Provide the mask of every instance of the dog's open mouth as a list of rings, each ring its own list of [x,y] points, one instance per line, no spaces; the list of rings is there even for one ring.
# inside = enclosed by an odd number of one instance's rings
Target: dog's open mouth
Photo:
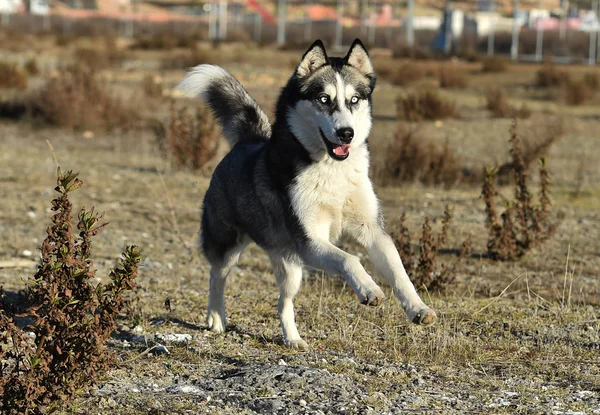
[[[320,128],[319,131],[328,151],[329,155],[334,159],[340,161],[345,160],[349,156],[350,150],[350,144],[339,144],[333,143],[327,139]]]

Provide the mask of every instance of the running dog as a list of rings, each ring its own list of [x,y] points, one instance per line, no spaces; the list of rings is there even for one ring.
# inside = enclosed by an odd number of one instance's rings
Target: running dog
[[[373,65],[363,44],[357,38],[345,57],[328,57],[323,43],[318,40],[308,49],[278,97],[274,124],[231,74],[218,66],[202,65],[193,68],[178,87],[189,95],[198,96],[211,108],[231,149],[216,168],[204,199],[201,227],[200,246],[211,265],[207,323],[212,332],[224,332],[226,319],[224,293],[227,276],[246,246],[253,241],[268,253],[280,290],[278,309],[285,345],[305,351],[309,346],[300,336],[295,323],[293,300],[300,287],[304,265],[342,276],[354,290],[361,303],[377,307],[384,299],[384,293],[362,266],[358,258],[341,250],[335,244],[343,233],[350,235],[366,248],[376,268],[390,285],[410,320],[415,324],[430,325],[436,320],[436,313],[424,304],[410,280],[392,240],[385,231],[380,207],[369,177],[369,147],[367,139],[372,125],[372,95],[376,81]]]

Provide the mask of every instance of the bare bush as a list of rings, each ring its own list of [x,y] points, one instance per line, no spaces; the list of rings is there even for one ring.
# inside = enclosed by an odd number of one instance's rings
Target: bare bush
[[[422,227],[422,233],[419,243],[419,250],[415,249],[412,244],[409,230],[406,226],[406,214],[402,214],[400,221],[394,227],[391,235],[405,267],[413,283],[417,289],[425,289],[429,291],[444,291],[455,281],[456,269],[468,256],[471,252],[472,246],[472,240],[470,234],[463,244],[456,259],[451,266],[444,264],[438,266],[438,255],[441,249],[446,245],[452,216],[452,212],[449,206],[446,206],[443,219],[441,232],[435,237],[433,233],[429,217],[426,217]]]
[[[399,96],[396,101],[398,118],[410,121],[435,120],[450,118],[459,118],[459,113],[456,104],[440,95],[436,90],[429,89],[412,93],[405,95]]]
[[[58,77],[50,79],[48,83],[31,99],[31,110],[33,115],[40,118],[53,125],[75,129],[93,129],[112,130],[116,128],[132,128],[139,118],[136,112],[126,107],[121,100],[111,95],[105,85],[98,81],[91,69],[81,66],[74,66],[62,72]]]
[[[508,97],[504,89],[500,88],[490,88],[486,90],[486,94],[487,109],[491,112],[494,117],[501,118],[518,118],[523,119],[531,117],[531,112],[525,104],[518,108],[510,104]]]
[[[411,62],[399,65],[395,60],[388,64],[378,63],[376,66],[377,75],[395,85],[404,86],[408,85],[420,79],[426,75],[423,69],[420,65]]]
[[[62,173],[59,167],[56,191],[60,194],[52,201],[53,223],[47,230],[48,235],[41,247],[42,259],[33,283],[28,292],[31,305],[27,313],[34,319],[33,324],[22,330],[17,326],[7,303],[0,306],[0,412],[8,414],[38,414],[52,412],[59,408],[79,390],[96,381],[108,367],[111,358],[104,350],[111,333],[116,328],[116,320],[126,303],[125,292],[132,289],[141,257],[138,247],[128,246],[110,273],[111,284],[94,286],[90,283],[96,272],[93,268],[91,239],[107,225],[101,223],[103,217],[90,210],[82,209],[78,216],[77,237],[73,231],[71,220],[72,206],[68,198],[69,194],[81,187],[82,183],[73,172]]]
[[[586,73],[585,73],[583,78],[583,82],[589,89],[594,90],[600,89],[600,73],[596,72],[588,72]]]
[[[394,140],[385,150],[386,158],[381,164],[373,167],[374,178],[382,185],[387,185],[418,182],[429,185],[439,185],[450,187],[463,182],[477,182],[480,180],[473,175],[471,170],[463,166],[463,162],[457,154],[450,148],[447,140],[441,145],[429,141],[419,134],[418,128],[411,128],[399,122]]]
[[[487,73],[497,73],[504,72],[508,69],[508,65],[506,61],[500,57],[494,56],[490,56],[483,59],[481,67],[481,71]]]
[[[439,72],[439,83],[441,88],[456,88],[458,89],[465,88],[468,84],[467,78],[464,72],[462,72],[454,65],[450,64],[440,65]]]
[[[590,97],[592,92],[584,80],[575,81],[569,79],[564,82],[562,86],[564,100],[567,105],[576,106],[581,105]]]
[[[219,135],[212,116],[206,107],[200,105],[196,105],[190,108],[183,106],[177,107],[174,102],[171,106],[171,117],[168,124],[160,124],[155,128],[155,132],[159,146],[164,156],[174,168],[187,168],[195,170],[200,169],[216,156],[219,144]]]
[[[146,74],[142,81],[142,88],[146,96],[153,98],[162,96],[163,90],[163,83],[161,77],[156,75],[150,74]]]
[[[171,56],[168,56],[162,59],[161,64],[162,69],[187,69],[201,64],[210,62],[214,63],[215,61],[210,55],[208,51],[200,49],[194,47],[182,52],[179,52]]]
[[[559,87],[570,79],[569,75],[565,72],[557,69],[554,65],[550,64],[546,64],[536,72],[536,86],[546,88]]]
[[[15,89],[25,89],[27,86],[27,76],[16,64],[0,61],[0,88]]]
[[[497,169],[486,168],[482,194],[486,209],[486,224],[489,234],[487,246],[489,258],[496,260],[515,260],[521,257],[534,247],[540,245],[554,234],[557,224],[550,221],[550,216],[552,204],[549,197],[551,180],[546,167],[545,159],[540,159],[540,177],[539,204],[535,205],[527,184],[528,178],[523,149],[517,131],[517,124],[515,119],[511,133],[511,148],[512,166],[515,183],[515,199],[508,203],[503,213],[499,216],[497,210],[496,198],[497,194],[495,180]]]

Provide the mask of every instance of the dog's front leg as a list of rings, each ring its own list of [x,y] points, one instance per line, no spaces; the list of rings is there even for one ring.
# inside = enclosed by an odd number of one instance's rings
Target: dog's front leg
[[[328,241],[316,240],[312,240],[307,243],[303,253],[303,260],[309,265],[315,268],[323,270],[331,274],[341,275],[350,285],[354,290],[362,304],[373,306],[377,306],[384,300],[385,296],[381,289],[365,271],[358,258],[343,251]]]
[[[407,274],[397,250],[390,236],[378,225],[374,225],[371,229],[363,229],[370,234],[365,240],[365,247],[367,248],[369,255],[375,266],[393,288],[395,294],[399,300],[408,317],[413,323],[425,325],[433,324],[436,320],[436,316],[435,312],[424,304],[414,287]]]

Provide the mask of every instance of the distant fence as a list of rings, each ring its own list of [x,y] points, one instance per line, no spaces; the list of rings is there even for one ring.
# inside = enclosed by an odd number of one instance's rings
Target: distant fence
[[[320,38],[332,47],[339,49],[350,44],[354,38],[358,37],[371,47],[390,49],[393,55],[399,57],[409,56],[424,57],[435,55],[448,56],[497,55],[521,61],[536,61],[549,60],[559,63],[582,62],[595,65],[600,57],[599,29],[584,31],[560,24],[555,30],[547,30],[541,25],[533,29],[514,24],[509,32],[506,22],[503,30],[497,30],[492,20],[486,35],[477,35],[478,30],[470,26],[467,19],[460,23],[460,33],[455,33],[453,15],[448,9],[446,18],[438,29],[418,29],[427,23],[427,19],[411,17],[412,0],[408,0],[408,6],[397,19],[390,18],[386,25],[378,24],[374,14],[373,2],[369,3],[371,8],[363,11],[361,16],[352,18],[344,17],[343,1],[339,0],[336,15],[328,20],[311,20],[306,17],[287,18],[285,0],[279,0],[280,8],[276,24],[267,23],[262,13],[242,13],[239,8],[227,8],[227,1],[210,1],[210,8],[200,8],[193,14],[180,14],[172,12],[148,12],[144,13],[64,9],[47,15],[15,14],[3,14],[0,18],[0,28],[32,33],[47,33],[94,36],[107,35],[129,37],[141,36],[159,32],[167,32],[182,36],[192,34],[201,39],[216,41],[252,41],[262,44],[277,43],[280,47],[293,48],[304,48],[316,38]],[[593,8],[600,8],[598,0],[593,0]],[[505,22],[512,19],[497,18]],[[391,17],[396,14],[390,9]],[[434,22],[428,26],[436,27]]]

